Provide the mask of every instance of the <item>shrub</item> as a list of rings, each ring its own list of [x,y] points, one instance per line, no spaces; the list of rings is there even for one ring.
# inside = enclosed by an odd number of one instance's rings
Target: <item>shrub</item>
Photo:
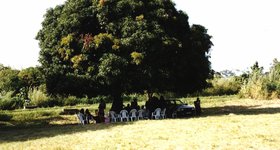
[[[14,92],[11,91],[6,93],[0,98],[0,109],[3,110],[11,110],[19,108],[22,108],[23,106],[23,100],[19,97],[15,96],[14,98],[13,95]]]
[[[210,87],[202,91],[202,95],[207,95],[205,96],[214,95],[228,95],[237,94],[239,91],[241,87],[241,80],[238,79],[238,77],[233,76],[231,77],[215,77],[207,82],[210,84]]]
[[[252,71],[247,82],[245,82],[240,91],[239,94],[242,97],[244,97],[256,99],[276,99],[280,98],[280,62],[274,59],[274,63],[270,69],[271,70],[267,73],[263,74],[262,72],[262,68],[256,67],[252,67]]]
[[[79,103],[78,102],[78,101],[76,97],[74,96],[69,96],[63,99],[63,101],[64,105],[73,106]]]
[[[265,79],[262,73],[262,70],[253,70],[249,77],[248,81],[243,84],[245,85],[242,86],[240,91],[239,94],[241,97],[252,98],[256,99],[260,99],[264,98],[264,84],[263,84]]]
[[[28,97],[30,98],[32,106],[33,105],[35,105],[41,107],[45,107],[49,106],[49,100],[50,100],[46,93],[41,89],[39,88],[32,88],[34,89],[30,89],[28,93]]]
[[[82,98],[77,99],[79,100],[77,101],[82,104],[94,104],[96,102],[94,98],[89,98],[86,96]]]
[[[111,102],[111,97],[110,96],[106,96],[100,95],[98,96],[97,96],[93,98],[94,102],[94,103],[98,103],[102,100],[107,103],[110,102]]]

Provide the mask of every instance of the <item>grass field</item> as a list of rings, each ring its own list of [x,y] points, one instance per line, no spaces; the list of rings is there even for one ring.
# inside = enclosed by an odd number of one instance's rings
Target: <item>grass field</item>
[[[2,111],[0,114],[4,118],[0,123],[0,149],[84,149],[243,149],[279,149],[280,141],[280,100],[275,100],[271,101],[265,100],[260,100],[240,99],[234,96],[226,96],[224,97],[205,97],[201,98],[203,111],[203,115],[198,117],[179,119],[151,120],[147,120],[123,123],[101,124],[92,124],[83,126],[77,125],[75,116],[59,115],[62,108],[50,108],[31,110]],[[195,98],[186,98],[182,100],[191,104]],[[80,107],[87,107],[93,110],[97,106],[77,106]],[[6,117],[6,122],[4,115],[11,117]]]

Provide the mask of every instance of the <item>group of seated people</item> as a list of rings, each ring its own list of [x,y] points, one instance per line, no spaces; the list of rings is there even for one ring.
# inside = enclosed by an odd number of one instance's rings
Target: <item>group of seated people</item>
[[[95,122],[96,123],[110,122],[119,120],[122,116],[121,111],[125,109],[127,113],[127,117],[131,117],[131,115],[134,115],[135,119],[135,120],[140,118],[143,119],[152,119],[153,117],[153,112],[158,108],[160,108],[161,112],[165,114],[166,106],[165,101],[163,97],[161,96],[159,100],[157,97],[153,97],[146,102],[146,104],[140,107],[137,102],[137,99],[132,99],[134,100],[130,103],[132,104],[127,104],[127,106],[123,106],[120,111],[116,111],[110,110],[107,116],[104,112],[106,105],[104,101],[101,101],[99,105],[98,110],[95,110],[95,116],[90,113],[88,109],[85,110],[82,108],[77,115],[79,119],[82,124],[88,124],[91,120]],[[136,112],[136,114],[131,114],[135,112]],[[161,111],[165,110],[164,111],[164,112]],[[118,120],[113,120],[116,119]]]
[[[96,116],[95,114],[95,116],[90,113],[88,109],[84,110],[83,108],[78,112],[77,116],[81,124],[89,124],[91,120],[96,122],[97,123],[105,122],[103,120],[105,119],[104,116],[98,113],[98,110],[95,111]]]
[[[89,124],[91,120],[95,122],[96,123],[100,123],[105,122],[105,113],[104,111],[106,107],[106,104],[102,99],[98,107],[98,110],[95,110],[95,116],[90,113],[88,109],[84,110],[83,107],[77,114],[77,116],[81,124]]]
[[[159,108],[163,111],[167,107],[166,100],[165,102],[163,95],[162,97],[161,95],[159,100],[158,98],[154,96],[147,100],[145,104],[146,105],[144,105],[140,107],[137,102],[137,99],[132,99],[134,100],[130,103],[132,104],[127,104],[127,106],[122,108],[127,111],[129,112],[134,109],[136,109],[138,112],[139,115],[139,110],[141,110],[142,113],[143,111],[143,117],[147,119],[152,119],[152,113],[158,108]]]
[[[79,120],[82,124],[89,124],[91,120],[92,121],[96,123],[101,123],[105,122],[106,123],[113,122],[122,121],[125,119],[126,121],[130,121],[142,119],[155,119],[164,118],[172,116],[173,118],[173,114],[170,113],[172,109],[174,106],[170,105],[170,101],[166,101],[163,96],[159,98],[153,96],[146,101],[145,105],[144,105],[140,107],[137,102],[137,99],[133,99],[131,103],[126,105],[127,106],[123,106],[117,110],[110,110],[106,116],[104,111],[106,107],[106,104],[102,99],[98,107],[98,110],[95,110],[95,116],[90,113],[88,109],[85,110],[82,108],[77,115]],[[201,113],[200,100],[198,97],[197,99],[194,103],[195,107],[196,115],[200,115]],[[164,113],[167,111],[167,114]]]

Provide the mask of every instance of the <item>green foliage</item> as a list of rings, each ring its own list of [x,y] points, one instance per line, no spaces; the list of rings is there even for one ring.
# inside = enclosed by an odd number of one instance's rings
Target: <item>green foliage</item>
[[[22,70],[18,73],[18,77],[21,82],[23,87],[31,88],[41,86],[39,85],[43,84],[44,80],[43,78],[44,78],[42,73],[39,67],[30,67]]]
[[[133,52],[132,51],[131,56],[133,60],[132,59],[133,63],[135,63],[137,65],[139,65],[141,63],[144,58],[143,54],[138,52]]]
[[[271,68],[269,72],[265,74],[263,72],[263,68],[258,66],[258,63],[256,63],[251,67],[252,71],[249,77],[247,82],[245,82],[240,91],[239,95],[242,97],[246,97],[256,99],[276,99],[280,98],[280,64],[277,59],[275,59]]]
[[[76,97],[74,96],[69,96],[63,100],[64,104],[64,105],[69,106],[73,106],[79,103],[78,102],[78,101]]]
[[[9,92],[10,91],[14,91],[12,97],[16,96],[15,100],[16,102],[18,98],[24,99],[28,98],[27,95],[27,93],[30,87],[31,88],[37,87],[42,84],[43,84],[44,80],[44,78],[39,68],[37,67],[32,67],[24,69],[20,71],[11,69],[10,67],[1,67],[0,72],[0,93],[2,93],[2,95]]]
[[[21,87],[22,86],[20,81],[18,77],[19,70],[18,72],[18,70],[14,70],[8,67],[2,67],[2,69],[0,71],[0,92],[6,92],[13,91],[18,92]]]
[[[125,70],[127,63],[127,61],[121,57],[113,54],[104,54],[103,57],[100,58],[99,72],[96,76],[102,80],[101,83],[106,85],[107,86],[111,86],[117,85],[115,84],[120,82],[118,81],[122,81],[122,77],[124,77]],[[113,90],[118,90],[116,89],[115,89]]]
[[[213,44],[210,40],[212,38],[211,36],[207,34],[207,29],[204,27],[200,25],[193,25],[191,28],[191,34],[192,34],[191,38],[196,50],[199,51],[204,54],[205,52],[208,53],[210,49]]]
[[[202,95],[209,95],[207,96],[213,95],[211,96],[218,95],[231,95],[236,94],[238,93],[240,89],[242,84],[241,80],[237,79],[239,78],[235,76],[230,76],[232,77],[215,77],[212,79],[208,81],[211,86],[202,91]]]
[[[14,96],[14,92],[10,91],[11,92],[8,92],[0,97],[0,110],[10,110],[14,109],[21,108],[23,107],[23,103],[24,103],[23,99],[20,98],[16,96]]]
[[[30,89],[28,93],[28,96],[31,101],[30,105],[31,103],[31,105],[35,105],[39,107],[46,107],[50,104],[49,103],[50,98],[47,96],[46,91],[45,91],[41,88],[42,89],[38,88],[32,88],[34,89]]]
[[[265,76],[260,72],[262,71],[259,70],[254,70],[250,75],[248,81],[242,87],[239,94],[240,94],[241,97],[245,97],[257,99],[262,99],[267,98],[268,95],[265,94],[268,92],[264,91]]]

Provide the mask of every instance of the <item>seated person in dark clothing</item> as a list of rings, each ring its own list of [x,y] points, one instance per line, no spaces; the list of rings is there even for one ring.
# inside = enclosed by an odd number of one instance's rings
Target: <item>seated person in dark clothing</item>
[[[146,109],[144,105],[142,106],[141,107],[142,111],[143,109],[143,117],[145,118],[149,118],[149,114],[150,114],[148,109]]]
[[[139,106],[136,98],[135,97],[131,103],[131,109],[134,109],[139,110],[140,106]]]
[[[151,99],[151,104],[150,102],[151,108],[150,112],[153,112],[156,108],[160,108],[159,103],[159,99],[156,97],[154,95]]]
[[[85,123],[88,124],[89,124],[89,121],[94,119],[94,116],[90,113],[88,109],[86,109],[85,112]]]
[[[102,121],[102,119],[99,115],[99,111],[97,110],[95,110],[95,116],[92,116],[92,117],[95,121],[97,123],[101,123]],[[104,123],[104,120],[103,121]]]
[[[127,106],[123,108],[126,110],[129,112],[130,112],[131,108],[130,104],[127,104]]]

